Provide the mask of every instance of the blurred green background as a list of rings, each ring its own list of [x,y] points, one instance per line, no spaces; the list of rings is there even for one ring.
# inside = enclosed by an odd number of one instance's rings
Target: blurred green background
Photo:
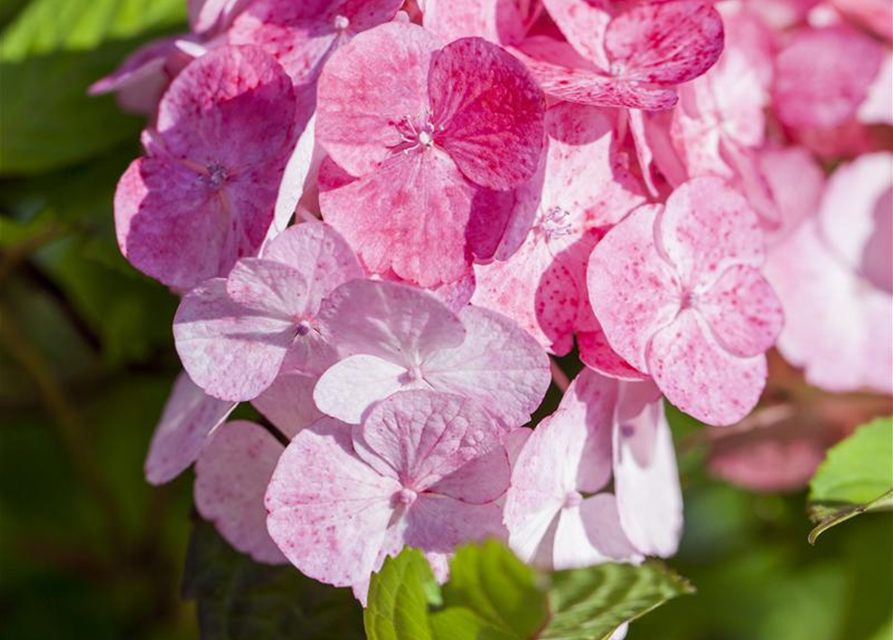
[[[185,29],[185,0],[1,0],[0,11],[0,404],[0,639],[175,639],[199,637],[194,604],[181,599],[181,585],[192,520],[190,473],[163,488],[151,488],[143,481],[142,464],[151,433],[178,368],[170,331],[176,299],[161,286],[137,274],[119,254],[114,237],[111,201],[117,179],[139,150],[140,119],[122,114],[111,97],[87,98],[85,89],[143,41]],[[674,601],[632,626],[630,640],[889,640],[893,635],[893,517],[867,516],[833,529],[810,548],[804,495],[761,496],[710,480],[703,471],[702,453],[695,449],[680,457],[686,504],[686,530],[681,553],[671,564],[697,586],[699,594]],[[680,418],[673,424],[681,440],[694,426]],[[296,622],[285,637],[308,638]]]

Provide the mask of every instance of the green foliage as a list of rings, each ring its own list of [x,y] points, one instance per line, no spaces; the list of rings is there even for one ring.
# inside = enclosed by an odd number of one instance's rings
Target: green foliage
[[[231,548],[217,533],[210,523],[196,520],[189,545],[183,588],[184,597],[196,600],[202,640],[290,640],[296,638],[303,640],[359,640],[363,639],[360,607],[349,590],[331,588],[303,576],[290,565],[273,566],[256,563]]]
[[[817,471],[810,484],[809,508],[811,517],[818,523],[809,536],[810,543],[814,543],[818,536],[826,530],[862,513],[893,509],[893,418],[887,417],[859,427],[855,433],[829,450],[826,460]]]
[[[642,566],[611,563],[588,568],[543,574],[525,565],[499,543],[491,541],[481,545],[469,545],[460,549],[451,563],[450,579],[442,589],[442,605],[432,609],[425,595],[425,584],[431,585],[432,576],[424,556],[416,550],[406,550],[399,557],[388,559],[380,572],[373,577],[364,618],[368,639],[373,640],[455,640],[476,638],[480,640],[524,640],[532,638],[572,640],[606,639],[624,622],[634,619],[671,599],[694,591],[687,583],[658,563],[649,562]]]
[[[109,149],[124,140],[133,139],[141,125],[140,119],[122,113],[111,96],[92,98],[87,95],[88,86],[110,71],[150,34],[158,34],[183,22],[185,17],[183,0],[34,0],[16,14],[0,36],[0,141],[0,175],[32,173],[68,165]]]

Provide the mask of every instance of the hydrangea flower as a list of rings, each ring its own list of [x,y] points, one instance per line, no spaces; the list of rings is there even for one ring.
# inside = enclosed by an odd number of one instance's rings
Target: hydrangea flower
[[[671,438],[657,391],[650,382],[620,383],[585,369],[570,385],[557,411],[539,425],[524,445],[513,466],[510,490],[507,494],[504,517],[512,549],[524,560],[556,569],[576,568],[613,560],[640,561],[644,554],[673,555],[680,536],[682,517],[681,498]],[[613,476],[615,495],[604,490]]]
[[[475,267],[476,286],[472,300],[475,304],[499,311],[512,318],[544,347],[553,353],[564,355],[573,348],[574,331],[600,331],[590,309],[585,276],[589,254],[600,236],[600,229],[614,224],[645,200],[640,184],[627,169],[618,151],[613,131],[615,122],[608,112],[594,107],[564,103],[550,108],[546,116],[548,143],[543,163],[536,178],[519,191],[520,197],[529,199],[535,212],[532,224],[522,222],[522,229],[529,230],[520,247],[507,259]],[[620,358],[608,356],[616,367],[606,364],[606,368],[635,374]],[[588,346],[594,342],[587,337],[580,342]]]
[[[511,425],[519,425],[527,421],[544,396],[551,378],[548,358],[536,342],[508,318],[490,310],[469,306],[456,313],[434,296],[417,288],[390,282],[355,280],[339,287],[324,303],[318,316],[318,326],[323,338],[337,347],[342,359],[323,373],[314,391],[314,398],[321,411],[347,423],[358,423],[372,404],[403,389],[427,389],[458,394],[481,401],[496,417]]]
[[[531,177],[537,166],[543,143],[543,94],[523,65],[498,47],[479,39],[460,39],[445,46],[419,26],[392,22],[361,34],[333,55],[320,76],[316,136],[331,158],[347,175],[340,186],[320,193],[320,205],[325,220],[337,228],[357,251],[366,267],[373,273],[393,272],[400,278],[428,288],[466,276],[475,251],[467,236],[474,208],[490,205],[491,190],[509,191]],[[497,238],[483,243],[494,247],[504,230],[504,216],[498,224],[475,230],[476,234]]]
[[[572,49],[568,49],[556,40],[545,46],[541,40],[534,48],[519,44],[520,54],[536,76],[546,93],[558,99],[585,104],[653,110],[668,109],[675,105],[677,97],[673,87],[702,75],[716,60],[723,49],[723,23],[718,13],[709,3],[691,0],[623,4],[599,0],[595,2],[584,0],[544,0],[544,4]]]
[[[191,63],[174,81],[160,102],[156,126],[143,134],[147,155],[134,161],[121,178],[115,196],[115,223],[120,250],[137,269],[176,289],[188,289],[211,277],[225,276],[240,257],[257,255],[270,224],[282,172],[293,144],[294,96],[290,81],[279,65],[260,49],[245,47],[222,47]]]
[[[276,467],[266,495],[269,534],[290,561],[305,575],[336,586],[351,586],[363,603],[371,574],[379,569],[387,556],[397,555],[406,545],[434,554],[449,554],[457,544],[502,533],[501,512],[494,502],[507,488],[510,470],[507,455],[501,444],[506,429],[475,402],[458,396],[427,391],[398,392],[375,406],[358,428],[328,417],[319,420],[293,438]]]
[[[288,369],[318,374],[330,364],[334,356],[332,348],[319,334],[317,315],[326,296],[342,283],[362,277],[363,272],[352,250],[332,228],[320,222],[309,222],[290,227],[268,244],[260,258],[245,258],[236,263],[228,277],[209,280],[185,295],[174,319],[174,335],[178,352],[186,370],[194,381],[212,396],[230,400],[248,400],[256,397],[272,383],[288,358]]]
[[[593,251],[587,272],[591,304],[612,348],[636,369],[653,377],[658,387],[675,406],[704,422],[717,425],[734,423],[744,417],[757,403],[767,378],[764,352],[773,344],[784,323],[780,303],[759,269],[764,260],[764,243],[757,217],[743,198],[717,178],[695,178],[676,189],[664,205],[644,205],[611,230]]]

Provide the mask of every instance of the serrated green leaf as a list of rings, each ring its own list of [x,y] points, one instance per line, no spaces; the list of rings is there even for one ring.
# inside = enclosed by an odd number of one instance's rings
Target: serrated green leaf
[[[364,612],[364,624],[368,640],[433,640],[429,619],[426,591],[434,580],[429,564],[422,553],[413,549],[405,549],[398,557],[387,559],[379,572],[373,575],[369,588],[367,606]]]
[[[481,545],[471,545],[460,548],[451,564],[450,581],[443,587],[444,605],[465,607],[473,611],[496,628],[526,639],[541,627],[546,616],[546,598],[536,587],[534,571],[515,557],[513,553],[495,541],[489,541]]]
[[[608,638],[623,623],[637,618],[675,597],[693,593],[694,589],[684,580],[656,561],[650,561],[640,566],[608,563],[584,569],[555,572],[552,576],[548,596],[550,619],[538,638],[544,640],[600,640]]]
[[[830,449],[824,462],[817,471],[810,484],[809,511],[812,518],[818,524],[809,535],[809,541],[814,544],[819,535],[830,528],[863,513],[893,509],[893,418],[889,417],[876,420],[860,427],[849,437]]]
[[[361,609],[349,590],[334,588],[304,577],[291,566],[275,566],[259,564],[232,549],[216,532],[211,524],[199,520],[194,527],[188,553],[183,588],[185,597],[196,600],[202,640],[307,640],[359,640],[363,638]]]
[[[142,125],[141,119],[121,113],[112,97],[92,98],[87,95],[88,86],[112,70],[120,61],[150,35],[168,31],[184,20],[184,3],[180,0],[35,0],[18,13],[0,37],[0,141],[0,175],[32,173],[66,165],[93,156],[135,135]]]

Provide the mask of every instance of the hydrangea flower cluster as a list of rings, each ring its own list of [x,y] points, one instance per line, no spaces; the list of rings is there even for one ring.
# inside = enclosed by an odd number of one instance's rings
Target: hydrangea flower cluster
[[[184,369],[173,389],[145,462],[149,482],[166,483],[194,463],[196,508],[236,547],[262,562],[289,562],[316,580],[351,588],[363,602],[371,575],[406,545],[423,550],[441,580],[456,544],[493,536],[506,540],[522,559],[556,569],[674,554],[682,532],[682,501],[664,400],[710,426],[735,425],[755,408],[767,381],[767,351],[775,347],[814,384],[832,390],[893,391],[891,248],[891,22],[887,0],[416,0],[189,0],[190,33],[147,45],[92,89],[117,92],[124,106],[150,115],[141,156],[126,169],[115,196],[116,236],[130,264],[182,296],[172,331]],[[563,398],[553,415],[531,422],[554,377]],[[551,358],[576,353],[584,369],[570,384]],[[265,424],[226,419],[239,402],[251,402]]]

